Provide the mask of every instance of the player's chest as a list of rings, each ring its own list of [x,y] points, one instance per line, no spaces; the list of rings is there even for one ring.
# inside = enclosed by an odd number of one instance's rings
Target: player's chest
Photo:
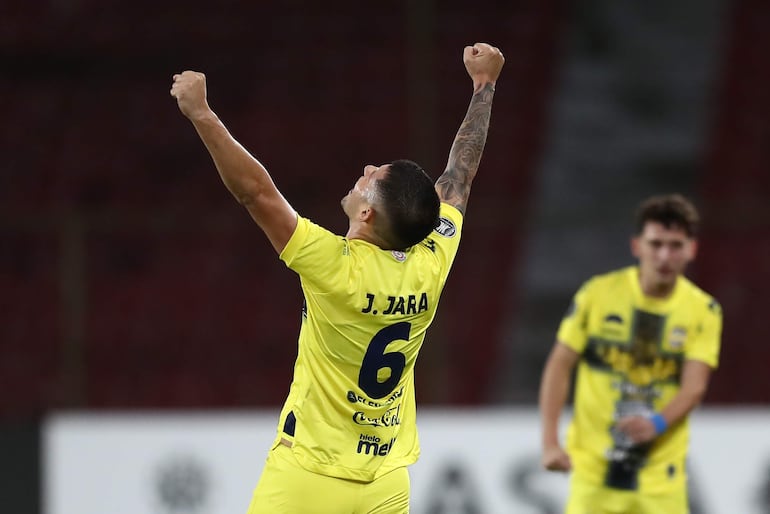
[[[698,329],[697,320],[686,310],[669,309],[647,310],[630,303],[609,305],[591,310],[588,319],[588,330],[591,339],[604,341],[619,348],[625,348],[641,354],[676,354],[684,352],[689,341],[693,339]]]

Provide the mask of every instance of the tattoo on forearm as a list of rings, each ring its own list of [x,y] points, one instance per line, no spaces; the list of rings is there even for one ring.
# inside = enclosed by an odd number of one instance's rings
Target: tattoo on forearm
[[[450,152],[446,170],[438,180],[436,184],[436,188],[442,201],[452,205],[464,213],[466,208],[472,181],[477,172],[487,136],[491,112],[492,101],[494,94],[494,88],[492,84],[488,84],[473,95],[466,115],[457,133]]]

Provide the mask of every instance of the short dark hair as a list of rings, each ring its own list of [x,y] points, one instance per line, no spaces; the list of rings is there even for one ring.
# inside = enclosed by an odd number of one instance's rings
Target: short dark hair
[[[640,204],[636,212],[635,221],[635,235],[641,234],[646,223],[651,221],[660,223],[667,228],[680,228],[684,230],[688,237],[696,237],[700,221],[699,213],[693,203],[680,194],[668,194],[649,197]]]
[[[402,250],[414,245],[425,239],[438,224],[439,218],[440,202],[433,181],[419,165],[410,160],[400,159],[392,162],[385,177],[377,181],[377,190],[384,212],[385,223],[378,228],[381,236],[393,249]]]

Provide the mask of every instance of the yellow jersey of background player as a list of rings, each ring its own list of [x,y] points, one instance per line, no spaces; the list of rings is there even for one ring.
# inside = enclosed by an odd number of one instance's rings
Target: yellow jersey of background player
[[[276,445],[282,437],[291,441],[295,456],[306,469],[331,476],[366,481],[416,461],[419,451],[415,421],[414,366],[427,329],[435,315],[440,295],[458,248],[463,217],[455,208],[442,203],[440,223],[427,239],[405,251],[388,251],[362,240],[342,238],[301,217],[294,234],[280,256],[300,276],[305,299],[298,352],[291,389],[281,414]]]
[[[685,460],[689,437],[689,422],[686,418],[650,444],[636,445],[614,426],[617,419],[634,414],[648,416],[666,406],[678,391],[683,362],[691,358],[717,368],[722,314],[714,300],[684,277],[679,278],[672,294],[664,300],[645,296],[640,289],[638,268],[631,267],[593,278],[578,291],[568,314],[561,323],[557,339],[581,355],[577,372],[573,419],[567,434],[567,451],[571,457],[576,475],[590,482],[619,489],[638,490],[652,494],[666,493],[684,485],[686,479]]]
[[[684,514],[689,513],[685,463],[688,450],[689,414],[703,399],[713,369],[718,365],[722,320],[720,304],[682,275],[696,255],[699,214],[691,202],[679,194],[651,196],[638,205],[630,248],[639,265],[593,277],[580,288],[560,326],[555,343],[544,368],[541,381],[539,403],[542,424],[543,466],[551,471],[572,471],[566,514],[632,513],[637,514]],[[558,420],[568,396],[571,371],[577,366],[573,418],[568,431],[565,451],[558,438]]]

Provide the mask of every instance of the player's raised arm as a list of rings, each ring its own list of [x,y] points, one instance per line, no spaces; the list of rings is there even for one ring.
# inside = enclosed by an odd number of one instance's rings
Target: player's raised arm
[[[473,82],[474,92],[466,115],[455,137],[450,153],[446,169],[436,183],[436,190],[441,201],[454,206],[464,214],[466,209],[472,181],[477,172],[487,136],[496,81],[504,63],[504,58],[499,49],[484,43],[478,43],[464,48],[463,59],[467,71]]]
[[[209,106],[206,97],[206,77],[201,73],[189,71],[173,75],[173,83],[170,93],[177,101],[180,110],[193,124],[199,136],[209,152],[226,187],[240,203],[244,205],[254,220],[265,233],[277,252],[281,252],[296,228],[297,214],[277,189],[264,166],[233,138],[226,128]]]

